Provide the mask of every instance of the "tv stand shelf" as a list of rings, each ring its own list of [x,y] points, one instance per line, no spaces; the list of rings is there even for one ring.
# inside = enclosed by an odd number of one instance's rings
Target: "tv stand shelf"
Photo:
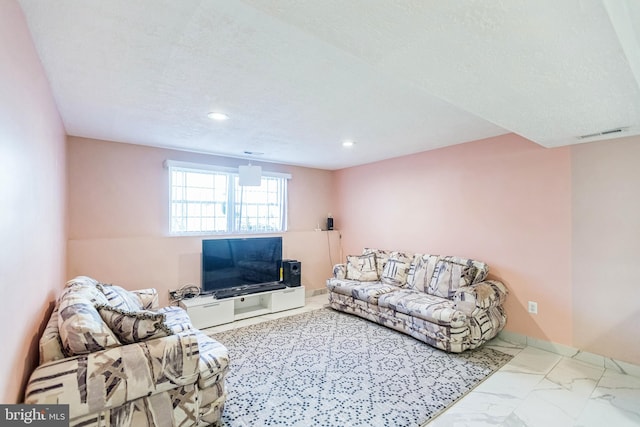
[[[189,299],[179,301],[179,306],[186,310],[195,328],[202,329],[252,317],[288,310],[304,306],[305,288],[300,286],[226,298],[218,300],[211,296],[201,296]]]

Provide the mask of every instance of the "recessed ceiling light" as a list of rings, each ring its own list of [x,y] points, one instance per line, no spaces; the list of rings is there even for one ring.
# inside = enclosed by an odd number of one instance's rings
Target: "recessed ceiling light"
[[[209,114],[208,112],[208,117],[213,120],[219,121],[223,121],[228,119],[230,117],[226,114],[221,112],[210,112]]]
[[[351,147],[356,143],[352,140],[346,140],[342,142],[342,146],[345,147]]]

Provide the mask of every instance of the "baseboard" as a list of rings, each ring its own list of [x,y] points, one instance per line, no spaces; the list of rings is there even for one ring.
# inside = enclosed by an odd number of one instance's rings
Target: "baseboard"
[[[307,298],[312,297],[317,295],[326,294],[328,293],[328,289],[326,288],[323,288],[319,289],[307,289],[305,295]]]
[[[504,330],[499,333],[498,337],[505,341],[520,345],[533,347],[587,363],[596,366],[614,370],[620,373],[640,377],[640,365],[633,364],[582,350],[561,344],[551,342]]]

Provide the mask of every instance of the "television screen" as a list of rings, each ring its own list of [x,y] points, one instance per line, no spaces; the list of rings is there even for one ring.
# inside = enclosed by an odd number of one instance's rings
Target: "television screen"
[[[282,237],[263,237],[255,238],[213,239],[202,241],[202,293],[209,293],[228,288],[246,285],[267,283],[280,281],[280,267],[282,260]]]

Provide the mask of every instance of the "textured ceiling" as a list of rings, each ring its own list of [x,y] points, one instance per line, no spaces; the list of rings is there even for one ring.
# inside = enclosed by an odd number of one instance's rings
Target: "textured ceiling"
[[[246,0],[240,1],[176,0],[20,0],[68,134],[78,136],[330,169],[337,169],[512,132],[549,147],[640,133],[640,3],[635,0],[467,0],[463,1],[359,0]],[[211,111],[224,111],[231,119],[216,123],[205,116]],[[622,127],[625,132],[579,139],[580,135],[593,134]],[[340,147],[344,138],[357,141],[350,150]],[[245,151],[265,153],[259,156],[246,156]]]

